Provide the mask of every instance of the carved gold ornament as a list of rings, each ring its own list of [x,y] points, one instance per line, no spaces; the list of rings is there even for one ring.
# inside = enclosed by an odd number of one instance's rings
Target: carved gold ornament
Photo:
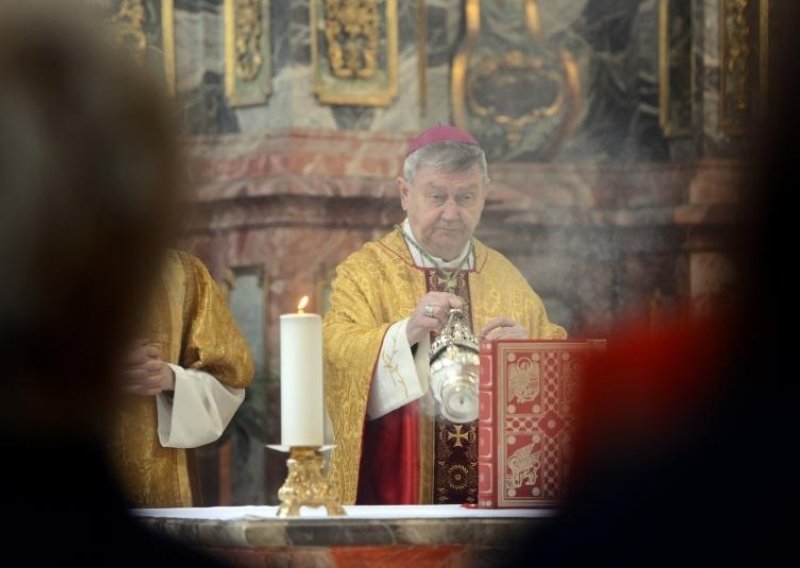
[[[488,118],[504,128],[509,145],[514,145],[520,140],[522,131],[525,127],[538,121],[542,118],[556,115],[563,107],[566,95],[567,87],[563,74],[558,70],[546,65],[542,57],[528,56],[520,51],[512,51],[497,59],[482,59],[470,74],[467,84],[467,97],[471,111],[477,116]],[[520,105],[520,99],[512,94],[524,90],[536,95],[536,99]]]
[[[114,29],[117,42],[127,48],[136,62],[141,65],[145,65],[148,59],[148,51],[152,57],[153,50],[162,52],[164,78],[166,87],[171,96],[175,91],[175,53],[174,30],[174,0],[160,0],[160,25],[157,20],[152,18],[153,12],[157,10],[156,3],[145,2],[145,0],[121,0],[115,13],[108,9],[109,22]],[[161,42],[159,47],[158,39],[159,34]]]
[[[290,450],[290,455],[287,461],[288,473],[286,479],[277,493],[281,504],[278,509],[277,516],[283,518],[300,516],[300,507],[309,507],[313,508],[324,507],[328,516],[347,516],[340,502],[337,492],[323,473],[323,458],[319,447],[304,447],[292,446]]]
[[[269,37],[270,0],[224,0],[225,54],[225,93],[229,105],[235,107],[264,104],[271,90],[271,73]]]
[[[525,0],[520,19],[527,41],[517,41],[511,48],[497,49],[492,41],[483,41],[481,35],[481,0],[466,0],[465,11],[467,33],[454,58],[452,69],[451,100],[455,124],[474,133],[479,140],[483,137],[500,141],[492,158],[506,157],[529,153],[549,159],[559,151],[576,126],[580,105],[580,84],[578,67],[571,52],[551,44],[541,33],[538,6],[535,0]]]
[[[237,0],[235,19],[235,25],[236,71],[240,78],[246,81],[253,81],[258,77],[263,61],[260,48],[263,24],[262,17],[262,0]]]
[[[111,22],[118,27],[117,40],[120,44],[129,48],[135,60],[140,64],[144,63],[148,43],[146,34],[144,30],[145,10],[142,0],[123,0],[117,13],[111,18]]]
[[[398,54],[398,29],[397,0],[309,0],[311,21],[311,50],[314,93],[318,96],[321,103],[329,104],[388,106],[397,94]]]
[[[374,76],[378,67],[378,48],[380,36],[380,24],[377,0],[324,0],[324,26],[327,43],[327,55],[333,74],[340,78],[370,78]]]

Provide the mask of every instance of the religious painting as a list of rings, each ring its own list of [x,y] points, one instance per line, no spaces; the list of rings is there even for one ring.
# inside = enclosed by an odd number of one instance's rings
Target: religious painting
[[[659,13],[659,75],[660,97],[660,123],[665,136],[670,137],[690,136],[692,127],[692,101],[694,66],[693,62],[692,41],[691,0],[660,0]]]
[[[128,48],[136,61],[157,73],[162,79],[166,89],[171,94],[175,94],[175,49],[174,26],[174,0],[95,0],[94,5],[112,25],[117,39],[120,43]]]
[[[311,0],[311,27],[313,88],[321,103],[348,105],[388,106],[397,94],[398,38],[397,0]]]
[[[228,102],[232,107],[264,104],[271,91],[271,57],[269,32],[270,26],[270,0],[225,0],[224,8],[225,28],[225,91]]]

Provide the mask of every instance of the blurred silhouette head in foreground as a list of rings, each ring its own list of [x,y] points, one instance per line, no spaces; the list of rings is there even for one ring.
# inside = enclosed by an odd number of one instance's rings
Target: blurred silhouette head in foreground
[[[71,3],[0,1],[0,268],[0,391],[0,433],[11,438],[47,438],[93,435],[111,414],[117,386],[108,380],[150,281],[157,275],[160,252],[168,243],[177,185],[176,152],[166,102],[159,85],[100,33],[101,26]]]
[[[104,438],[117,409],[116,369],[153,281],[158,277],[162,252],[169,243],[178,183],[175,141],[162,91],[116,47],[98,35],[100,23],[80,16],[74,3],[0,2],[0,374],[0,499],[9,518],[1,540],[7,551],[13,546],[24,555],[26,565],[137,566],[211,565],[206,558],[150,533],[131,518],[106,462]]]

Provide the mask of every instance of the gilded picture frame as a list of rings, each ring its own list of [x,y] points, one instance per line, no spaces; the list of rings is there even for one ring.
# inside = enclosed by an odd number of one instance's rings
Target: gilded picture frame
[[[336,105],[388,106],[397,95],[398,57],[398,29],[397,0],[366,0],[357,3],[346,0],[335,2],[323,0],[310,0],[310,24],[313,91],[321,103]]]
[[[481,48],[482,0],[466,0],[464,8],[466,33],[455,53],[451,67],[450,100],[455,125],[474,133],[480,141],[482,136],[502,132],[502,136],[487,154],[490,158],[505,159],[527,153],[526,159],[531,158],[549,160],[557,155],[576,128],[582,103],[580,71],[574,56],[569,50],[551,43],[542,32],[537,0],[524,0],[523,5],[513,4],[514,9],[523,8],[518,16],[530,39],[501,48],[488,48],[485,42]],[[545,102],[528,96],[512,102],[508,98],[495,99],[487,105],[480,101],[493,99],[482,95],[489,91],[496,80],[521,83],[533,80],[548,87],[552,96]]]
[[[692,98],[695,82],[695,67],[693,51],[691,16],[692,0],[660,0],[659,5],[659,121],[664,135],[669,138],[690,136],[692,132]]]
[[[270,0],[224,0],[225,44],[225,93],[229,106],[236,107],[265,104],[272,90],[271,81],[272,70],[270,40]]]

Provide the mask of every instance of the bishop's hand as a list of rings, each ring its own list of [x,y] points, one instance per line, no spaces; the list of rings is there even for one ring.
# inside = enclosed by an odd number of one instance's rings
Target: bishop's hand
[[[448,320],[450,309],[463,307],[463,303],[459,297],[451,293],[434,291],[426,293],[417,304],[406,326],[406,332],[409,344],[412,346],[420,342],[424,337],[432,332],[437,332],[441,330]]]
[[[129,352],[123,364],[123,374],[124,388],[126,392],[143,396],[154,396],[162,392],[174,390],[175,377],[173,372],[167,363],[162,360],[159,348],[153,344],[145,341],[140,341],[135,344]]]
[[[513,319],[505,317],[497,317],[488,322],[481,331],[480,336],[480,340],[519,339],[528,339],[529,337],[527,329]]]

